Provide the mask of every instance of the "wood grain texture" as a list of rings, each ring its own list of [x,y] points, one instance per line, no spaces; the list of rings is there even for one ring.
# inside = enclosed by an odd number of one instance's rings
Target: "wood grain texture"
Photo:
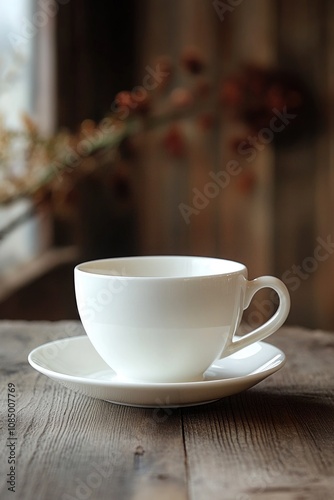
[[[78,322],[0,322],[1,361],[0,411],[1,419],[0,498],[64,500],[81,499],[148,499],[199,500],[203,499],[260,500],[301,500],[331,498],[334,485],[334,369],[333,364],[334,334],[295,328],[283,328],[269,340],[287,353],[287,363],[284,368],[250,390],[208,405],[179,409],[143,409],[115,405],[76,394],[33,370],[27,362],[27,356],[31,349],[48,341],[84,333]],[[17,473],[15,494],[7,491],[7,394],[9,381],[16,386],[17,441],[16,445]]]

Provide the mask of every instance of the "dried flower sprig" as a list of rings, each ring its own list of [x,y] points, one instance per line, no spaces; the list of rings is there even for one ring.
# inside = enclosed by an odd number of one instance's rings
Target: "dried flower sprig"
[[[33,196],[45,187],[52,188],[54,183],[58,183],[64,173],[72,173],[83,159],[97,151],[106,148],[117,148],[124,135],[130,134],[130,123],[118,124],[110,120],[110,125],[102,129],[97,125],[84,136],[81,130],[77,135],[62,131],[48,138],[42,137],[38,132],[36,127],[29,117],[25,116],[23,120],[25,128],[19,132],[10,131],[0,126],[0,204],[5,204],[21,197]]]
[[[169,78],[156,88],[156,95],[152,92],[148,92],[142,87],[142,93],[123,91],[115,97],[116,111],[97,124],[88,119],[82,123],[77,133],[61,131],[50,137],[43,137],[30,117],[23,116],[23,127],[21,131],[7,130],[0,118],[0,204],[8,203],[20,197],[34,197],[44,190],[60,190],[65,177],[71,174],[71,183],[75,182],[76,176],[85,175],[98,166],[102,155],[115,159],[121,154],[123,141],[142,131],[160,127],[166,132],[161,145],[171,157],[181,157],[185,151],[182,134],[182,120],[186,118],[191,120],[204,131],[214,126],[220,102],[226,113],[232,110],[232,115],[241,120],[253,130],[266,124],[272,107],[292,106],[294,112],[303,119],[305,95],[301,86],[296,85],[294,79],[280,72],[248,67],[239,74],[223,81],[219,92],[215,92],[206,72],[207,64],[202,55],[192,47],[184,49],[180,59],[180,69],[185,72],[187,84],[179,86],[179,79],[173,80],[176,71],[169,57],[161,57],[160,62]],[[303,135],[303,120],[298,120],[297,135]],[[95,163],[90,161],[97,153],[99,157]]]

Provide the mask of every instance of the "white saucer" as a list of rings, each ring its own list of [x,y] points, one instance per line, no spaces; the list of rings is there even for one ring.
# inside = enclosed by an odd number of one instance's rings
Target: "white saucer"
[[[203,381],[176,383],[145,383],[120,381],[113,370],[102,360],[93,347],[88,337],[84,335],[47,343],[33,350],[29,355],[28,360],[33,368],[71,389],[91,397],[123,405],[155,408],[188,406],[208,403],[250,388],[281,368],[285,362],[285,356],[283,352],[274,346],[263,342],[256,343],[226,358],[216,361],[205,374]]]

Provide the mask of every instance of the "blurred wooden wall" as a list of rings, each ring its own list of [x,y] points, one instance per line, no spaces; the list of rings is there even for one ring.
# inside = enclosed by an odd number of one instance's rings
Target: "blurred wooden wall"
[[[251,278],[264,274],[273,274],[285,280],[291,294],[292,306],[289,322],[314,327],[334,329],[334,287],[333,283],[334,255],[330,247],[333,231],[333,80],[334,4],[329,0],[310,1],[304,0],[244,0],[226,12],[218,9],[222,2],[180,0],[147,0],[141,3],[141,18],[138,24],[138,82],[144,77],[146,65],[154,65],[157,57],[165,54],[177,62],[186,46],[196,46],[205,56],[213,90],[217,90],[220,81],[239,69],[244,62],[291,71],[306,82],[314,98],[321,128],[300,140],[282,148],[269,143],[250,165],[231,146],[234,138],[246,133],[242,124],[217,109],[215,127],[205,133],[198,133],[191,120],[182,124],[188,132],[186,160],[176,160],[169,157],[161,146],[167,128],[152,132],[143,140],[138,169],[138,212],[140,247],[142,254],[173,253],[211,255],[242,261],[248,266]],[[210,180],[210,173],[223,171],[230,159],[237,159],[244,173],[237,176],[202,210],[186,224],[179,210],[180,202],[191,204],[194,188],[202,191]],[[180,71],[173,86],[185,86],[187,82]],[[322,260],[317,257],[317,249],[322,241],[328,242],[320,253]]]
[[[315,100],[316,115],[314,119],[319,121],[317,133],[294,145],[290,148],[278,149],[275,153],[275,234],[274,245],[275,249],[274,272],[279,276],[284,277],[290,290],[293,307],[291,315],[291,321],[315,327],[334,329],[334,253],[330,243],[334,241],[333,180],[333,94],[334,6],[332,0],[322,0],[315,2],[300,0],[292,2],[285,0],[277,0],[277,60],[278,64],[300,75],[310,88]]]

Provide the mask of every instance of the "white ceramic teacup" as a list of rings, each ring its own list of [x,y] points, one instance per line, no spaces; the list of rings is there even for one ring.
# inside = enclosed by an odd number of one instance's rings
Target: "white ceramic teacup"
[[[242,263],[217,258],[186,256],[147,256],[98,260],[79,264],[75,269],[75,290],[78,309],[84,328],[95,349],[120,378],[151,382],[179,382],[201,380],[204,373],[215,360],[233,353],[274,333],[284,322],[289,312],[290,300],[287,288],[279,279],[269,276],[260,277],[252,281],[247,281],[247,269]],[[266,323],[242,337],[235,338],[235,332],[240,323],[243,312],[249,305],[254,294],[259,290],[267,287],[276,290],[280,300],[278,309]]]

